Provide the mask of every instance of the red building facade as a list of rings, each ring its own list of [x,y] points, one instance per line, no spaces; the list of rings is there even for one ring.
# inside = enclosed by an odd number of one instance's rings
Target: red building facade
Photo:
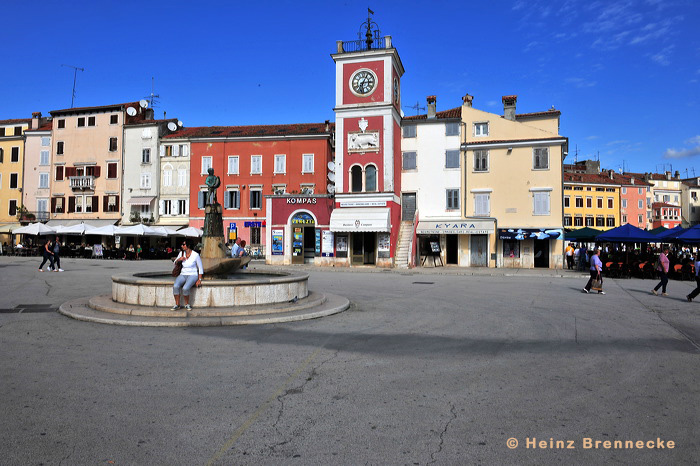
[[[652,204],[652,228],[665,227],[663,228],[672,229],[681,224],[681,207],[679,206],[661,202],[656,202]]]

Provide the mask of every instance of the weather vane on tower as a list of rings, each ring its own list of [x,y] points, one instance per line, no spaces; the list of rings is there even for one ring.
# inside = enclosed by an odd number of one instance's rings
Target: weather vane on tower
[[[375,13],[368,7],[368,19],[364,22],[362,24],[358,33],[358,38],[362,41],[363,31],[364,30],[365,41],[368,50],[372,49],[372,45],[373,41],[381,37],[379,28],[377,24],[373,21],[371,16]]]

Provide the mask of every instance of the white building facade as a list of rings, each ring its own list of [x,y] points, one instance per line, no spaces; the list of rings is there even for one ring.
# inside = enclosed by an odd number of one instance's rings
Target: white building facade
[[[190,173],[190,142],[185,139],[167,139],[167,143],[161,139],[158,151],[161,169],[160,184],[160,198],[158,204],[158,216],[157,225],[173,228],[185,227],[189,225],[189,217],[190,209],[189,205]]]

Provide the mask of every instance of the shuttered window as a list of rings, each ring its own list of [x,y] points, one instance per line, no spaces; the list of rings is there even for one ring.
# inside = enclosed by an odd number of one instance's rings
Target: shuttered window
[[[206,196],[207,193],[203,191],[199,191],[197,200],[199,209],[204,209],[205,206]]]
[[[262,155],[252,155],[251,158],[251,174],[262,174]]]
[[[490,215],[490,193],[479,193],[474,195],[475,207],[475,216],[486,216]]]
[[[107,164],[107,178],[110,179],[116,179],[117,177],[117,163],[115,162],[111,162]]]
[[[533,215],[550,215],[550,192],[533,192],[533,200],[534,208]]]
[[[240,192],[237,190],[226,191],[224,198],[224,209],[240,209]]]
[[[238,175],[239,173],[239,157],[237,156],[228,156],[228,170],[227,174],[231,175],[232,174]]]
[[[58,166],[56,166],[55,175],[55,180],[58,181],[63,181],[64,179],[64,166],[60,165]]]
[[[549,163],[548,148],[533,148],[533,169],[549,169]]]
[[[416,160],[417,156],[416,152],[402,152],[402,168],[406,170],[417,169]]]
[[[274,173],[277,174],[285,174],[286,172],[286,155],[282,154],[279,154],[274,156]]]
[[[314,171],[314,154],[303,154],[303,164],[302,173],[313,173]]]
[[[459,189],[446,189],[446,210],[454,210],[459,209]]]

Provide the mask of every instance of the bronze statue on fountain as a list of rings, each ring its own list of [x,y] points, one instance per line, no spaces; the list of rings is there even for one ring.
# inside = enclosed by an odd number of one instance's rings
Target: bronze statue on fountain
[[[201,257],[204,269],[204,279],[219,278],[233,273],[239,268],[245,265],[252,259],[248,256],[233,258],[228,257],[228,250],[225,244],[222,211],[222,207],[217,201],[216,193],[221,183],[220,178],[214,174],[214,168],[209,168],[205,182],[208,188],[208,192],[205,201],[205,219],[203,231]]]

